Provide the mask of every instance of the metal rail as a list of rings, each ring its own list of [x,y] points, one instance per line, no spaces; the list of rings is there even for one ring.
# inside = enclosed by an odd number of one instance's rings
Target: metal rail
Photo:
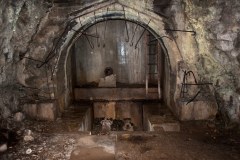
[[[167,31],[178,32],[191,32],[193,36],[196,36],[196,31],[189,30],[185,30],[173,29],[163,29]]]

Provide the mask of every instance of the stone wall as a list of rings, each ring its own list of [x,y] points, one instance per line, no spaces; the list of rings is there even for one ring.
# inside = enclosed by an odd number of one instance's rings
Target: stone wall
[[[239,109],[240,105],[240,91],[239,93],[240,81],[239,77],[240,73],[239,66],[240,49],[239,44],[240,34],[240,2],[237,0],[226,1],[222,0],[211,1],[189,0],[184,0],[184,11],[185,17],[189,22],[191,26],[197,33],[196,37],[197,49],[197,60],[196,67],[202,79],[213,82],[214,84],[215,95],[216,95],[219,106],[219,110],[227,117],[226,121],[239,121],[240,117],[240,113]]]

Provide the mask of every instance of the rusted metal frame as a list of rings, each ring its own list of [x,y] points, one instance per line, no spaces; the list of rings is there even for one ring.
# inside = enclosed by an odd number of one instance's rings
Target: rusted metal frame
[[[105,17],[105,21],[104,34],[104,39],[103,43],[104,41],[103,47],[105,47],[105,39],[106,41],[105,37],[107,25],[107,19]],[[107,11],[106,15],[108,15],[109,8],[107,6]]]
[[[191,32],[193,36],[196,36],[196,31],[189,30],[185,30],[171,29],[163,29],[167,31],[178,32]]]
[[[94,14],[95,24],[96,35],[98,35],[98,32],[97,24],[95,23],[97,23],[96,18],[96,14],[94,10]],[[97,40],[97,44],[99,48],[100,47],[99,38],[99,36],[98,36]]]
[[[130,46],[133,46],[133,40],[135,36],[137,30],[140,25],[136,24],[136,26],[134,30],[133,36],[131,40]],[[138,13],[138,20],[139,18],[139,11]]]
[[[124,18],[125,26],[127,37],[125,40],[127,42],[129,42],[129,34],[127,25],[126,16],[125,9],[123,5],[122,6],[124,14]]]
[[[137,46],[139,42],[144,34],[146,30],[146,28],[144,28],[144,30],[141,34],[138,40],[137,41],[136,46],[135,44],[135,49],[137,49]],[[150,24],[151,20],[151,18],[147,24],[147,26]]]

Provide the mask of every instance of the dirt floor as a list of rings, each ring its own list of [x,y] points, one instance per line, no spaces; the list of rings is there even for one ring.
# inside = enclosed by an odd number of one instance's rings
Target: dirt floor
[[[0,160],[115,160],[113,159],[120,160],[240,160],[240,135],[238,131],[228,131],[219,129],[219,128],[215,122],[204,121],[200,122],[187,122],[181,123],[181,132],[112,132],[108,135],[93,135],[89,132],[79,132],[79,119],[71,120],[62,118],[54,122],[42,122],[25,120],[25,121],[13,124],[11,129],[17,132],[19,139],[17,143],[9,147],[8,150],[0,155]],[[28,129],[32,131],[31,136],[34,139],[26,139],[26,130]]]

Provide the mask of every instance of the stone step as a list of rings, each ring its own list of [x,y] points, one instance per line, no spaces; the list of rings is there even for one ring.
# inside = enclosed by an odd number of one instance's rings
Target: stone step
[[[150,131],[157,131],[174,132],[180,132],[180,123],[172,116],[165,116],[155,115],[151,115],[149,118],[148,122],[149,124]]]
[[[147,103],[143,105],[144,117],[144,122],[145,130],[150,131],[156,131],[173,132],[179,132],[180,130],[180,124],[178,121],[171,112],[169,108],[166,106],[160,103]]]

